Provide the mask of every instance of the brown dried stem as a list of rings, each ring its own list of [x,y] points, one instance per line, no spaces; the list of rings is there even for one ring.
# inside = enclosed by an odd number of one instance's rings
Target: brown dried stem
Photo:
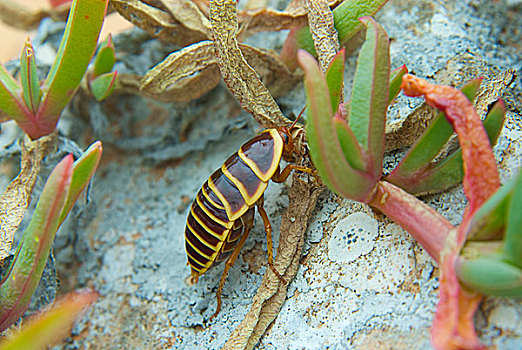
[[[186,102],[200,97],[218,85],[220,78],[218,66],[218,59],[216,55],[213,42],[206,40],[186,47],[167,56],[164,60],[148,71],[139,84],[140,91],[146,96],[167,102]],[[277,96],[291,89],[300,79],[300,75],[292,73],[272,51],[259,49],[245,44],[238,44],[248,63],[256,70],[270,90],[271,95]]]
[[[333,14],[330,8],[327,0],[303,0],[308,11],[308,20],[314,42],[314,46],[318,55],[320,68],[323,73],[325,73],[330,63],[339,50],[338,32],[335,28]]]
[[[190,7],[185,8],[186,12],[178,13],[175,18],[168,9],[154,7],[137,0],[111,0],[112,7],[125,18],[151,35],[162,41],[176,44],[182,46],[186,46],[207,39],[207,33],[204,22],[199,23],[197,20],[202,20],[203,15],[191,18],[191,20],[187,25],[176,18],[185,18],[194,14],[197,9]],[[179,4],[175,6],[174,3],[169,3],[169,9],[174,10],[179,9]]]
[[[301,253],[309,217],[315,207],[318,197],[321,192],[314,183],[301,181],[295,174],[292,185],[289,191],[289,205],[283,215],[281,225],[281,232],[277,254],[275,258],[274,265],[286,281],[291,281],[296,275],[301,257]],[[267,270],[263,278],[262,283],[254,297],[251,308],[241,323],[234,331],[223,348],[223,350],[242,349],[252,349],[257,343],[268,327],[277,316],[286,298],[288,285],[281,282],[274,274]]]
[[[252,114],[258,123],[265,127],[274,127],[288,124],[290,121],[284,116],[266,87],[261,81],[258,75],[252,67],[246,61],[239,47],[237,39],[238,31],[237,9],[236,8],[237,3],[233,0],[214,0],[210,2],[210,16],[213,32],[215,49],[218,59],[221,74],[230,91],[235,95],[243,108]]]
[[[252,113],[257,121],[265,127],[271,127],[283,125],[289,122],[282,114],[269,92],[260,80],[258,75],[247,63],[237,43],[238,26],[236,8],[236,2],[232,0],[213,0],[210,5],[210,14],[212,26],[214,33],[214,43],[221,73],[230,90],[239,100],[243,108]],[[274,262],[275,267],[283,276],[286,281],[290,281],[295,277],[299,264],[305,233],[310,215],[316,204],[320,191],[316,183],[302,181],[294,174],[292,186],[289,191],[290,203],[282,217],[281,232],[277,255]],[[241,323],[233,332],[223,349],[252,349],[278,314],[286,298],[288,285],[283,283],[272,273],[267,271],[259,288],[249,311]],[[324,40],[324,36],[331,35],[331,31],[322,31],[314,37],[326,44],[317,52],[337,52],[336,48],[328,40]],[[296,148],[300,154],[306,155],[306,144],[299,142]],[[317,27],[325,26],[324,21],[317,21]],[[307,157],[303,156],[302,161],[307,161]]]

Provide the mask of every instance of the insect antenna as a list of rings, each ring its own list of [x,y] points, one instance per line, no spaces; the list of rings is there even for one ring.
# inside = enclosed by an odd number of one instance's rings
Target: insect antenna
[[[298,116],[291,125],[288,129],[290,130],[295,126],[297,122],[300,118],[306,109],[306,103],[305,105],[301,111]]]

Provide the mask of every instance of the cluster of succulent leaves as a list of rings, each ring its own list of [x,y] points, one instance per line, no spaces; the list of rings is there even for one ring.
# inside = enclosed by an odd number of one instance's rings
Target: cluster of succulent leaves
[[[39,81],[33,48],[29,40],[25,44],[20,59],[20,83],[0,65],[0,122],[14,120],[38,148],[41,144],[37,141],[54,132],[61,113],[80,85],[95,51],[109,1],[76,0],[72,2],[65,31],[54,62],[44,81]],[[30,300],[41,278],[56,232],[69,213],[77,199],[92,177],[100,161],[102,150],[101,142],[95,142],[75,162],[72,155],[68,155],[59,162],[49,176],[37,204],[32,217],[20,240],[13,258],[4,277],[0,282],[0,331],[6,330],[23,315],[29,306]],[[100,47],[86,80],[94,97],[99,100],[108,96],[114,88],[117,72],[111,72],[115,60],[112,42],[110,36]],[[47,314],[42,321],[36,321],[28,334],[40,334],[39,339],[43,339],[42,327],[50,326],[51,335],[75,317],[82,305],[92,303],[93,293],[87,293],[71,302],[65,302],[66,307],[60,312]],[[13,346],[9,342],[3,343],[4,348],[17,348],[17,341],[23,341],[23,335],[13,340]],[[71,314],[72,309],[78,310]]]
[[[26,134],[34,140],[51,133],[55,128],[62,111],[73,96],[85,74],[94,52],[106,9],[107,3],[102,1],[73,1],[71,8],[71,15],[68,20],[65,32],[52,66],[44,80],[39,82],[35,60],[35,53],[28,39],[20,57],[20,83],[6,71],[4,67],[0,67],[0,109],[2,113],[1,121],[14,120]],[[92,73],[88,73],[90,84],[97,99],[103,99],[113,90],[116,73],[110,73],[114,64],[114,50],[110,38],[101,46],[93,66]]]
[[[485,129],[483,139],[473,137],[462,129],[481,129],[482,125],[472,128],[474,110],[471,103],[480,85],[481,79],[474,80],[463,86],[460,92],[456,89],[443,87],[451,96],[437,96],[433,85],[407,74],[407,69],[403,66],[390,73],[389,40],[383,28],[371,18],[364,18],[360,21],[367,26],[366,40],[359,55],[351,96],[348,102],[341,101],[344,66],[344,51],[338,52],[324,77],[313,57],[301,50],[298,57],[305,74],[305,87],[307,95],[307,133],[313,161],[321,177],[330,189],[342,196],[367,203],[383,212],[405,228],[441,266],[442,280],[447,281],[454,277],[465,287],[441,285],[441,296],[433,332],[433,344],[442,349],[463,346],[480,347],[473,328],[472,317],[479,300],[472,292],[501,296],[522,297],[522,213],[515,208],[522,203],[522,175],[518,176],[495,193],[498,188],[498,173],[486,132],[491,144],[495,143],[503,125],[505,110],[502,100],[497,101],[489,110],[483,124]],[[392,172],[383,179],[384,132],[387,108],[402,89],[410,96],[424,95],[430,104],[446,111],[446,115],[441,111]],[[470,202],[462,224],[456,229],[440,215],[413,196],[441,192],[461,182],[464,176],[464,191]],[[462,148],[441,159],[437,159],[455,128]],[[412,80],[423,86],[413,93],[407,88]],[[457,297],[472,300],[470,310],[463,307]],[[485,164],[475,161],[484,155],[494,161]],[[446,288],[454,288],[447,293]]]
[[[70,154],[62,159],[49,175],[30,222],[22,236],[13,259],[6,274],[0,283],[0,331],[5,330],[28,310],[31,298],[41,278],[56,232],[69,213],[81,192],[89,182],[99,163],[102,150],[100,142],[95,142],[76,162]]]

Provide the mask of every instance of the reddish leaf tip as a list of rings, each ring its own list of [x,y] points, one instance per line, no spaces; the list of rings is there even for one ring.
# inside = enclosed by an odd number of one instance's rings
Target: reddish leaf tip
[[[369,16],[364,16],[357,19],[362,23],[365,23],[369,21],[373,21],[373,18]]]
[[[101,141],[97,141],[93,143],[90,148],[91,148],[97,152],[98,153],[102,153],[103,149],[102,143]]]
[[[297,54],[298,60],[307,59],[309,57],[314,57],[310,54],[305,50],[303,49],[298,49]]]
[[[70,175],[72,175],[73,164],[74,162],[74,158],[72,153],[71,153],[66,156],[58,163],[57,167],[60,166],[64,168],[65,169],[64,171],[67,176]]]
[[[499,98],[496,102],[495,104],[497,104],[499,108],[503,109],[505,112],[505,103],[502,98]]]
[[[73,154],[71,153],[70,152],[67,156],[66,155],[62,161],[66,162],[67,163],[71,162],[71,164],[74,160]]]

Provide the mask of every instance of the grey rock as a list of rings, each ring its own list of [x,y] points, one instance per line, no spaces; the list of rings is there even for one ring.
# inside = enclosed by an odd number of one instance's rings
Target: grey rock
[[[188,207],[187,198],[192,199],[203,182],[233,151],[259,131],[246,113],[238,113],[224,87],[220,86],[208,95],[190,104],[162,104],[133,96],[124,96],[96,107],[90,104],[90,129],[105,142],[104,162],[96,175],[89,202],[77,218],[72,218],[57,239],[57,267],[59,271],[72,262],[77,268],[64,278],[64,284],[73,281],[77,287],[93,285],[102,295],[73,329],[74,338],[55,348],[68,349],[88,348],[93,349],[219,349],[246,314],[266,268],[266,242],[264,230],[258,218],[241,254],[230,273],[223,292],[223,310],[212,324],[206,324],[216,307],[215,292],[223,267],[212,269],[194,287],[185,283],[189,274],[184,249],[183,233]],[[310,224],[305,249],[307,258],[289,287],[288,298],[276,320],[257,346],[258,349],[382,349],[391,346],[403,349],[430,349],[429,332],[437,301],[438,272],[431,258],[397,225],[376,215],[366,206],[338,198],[330,193],[322,198]],[[521,70],[521,7],[505,1],[447,1],[443,2],[395,0],[383,7],[376,17],[392,37],[391,54],[393,68],[405,63],[417,75],[431,79],[459,54],[470,53],[486,62],[489,67]],[[484,343],[504,350],[520,347],[522,309],[520,301],[487,297],[476,316],[479,335]],[[510,178],[520,169],[521,133],[522,125],[520,111],[521,81],[519,76],[506,94],[508,120],[495,150],[503,181]],[[117,48],[131,52],[144,43],[144,51],[134,57],[119,57],[121,68],[140,75],[174,48],[159,50],[163,44],[149,39],[139,30],[115,38]],[[466,204],[462,189],[458,187],[442,194],[422,198],[454,224],[458,224]],[[270,184],[266,197],[266,208],[272,222],[276,245],[281,212],[288,202],[284,194],[287,185]],[[285,111],[297,114],[305,104],[301,85],[278,101]],[[390,113],[390,121],[399,120],[420,104],[420,100],[400,97]],[[346,82],[348,92],[356,61],[355,56],[348,59]],[[179,127],[191,124],[185,139],[179,136]],[[390,155],[386,167],[392,167],[400,155]],[[152,107],[163,111],[165,119],[157,120]],[[266,46],[279,45],[277,34]]]

